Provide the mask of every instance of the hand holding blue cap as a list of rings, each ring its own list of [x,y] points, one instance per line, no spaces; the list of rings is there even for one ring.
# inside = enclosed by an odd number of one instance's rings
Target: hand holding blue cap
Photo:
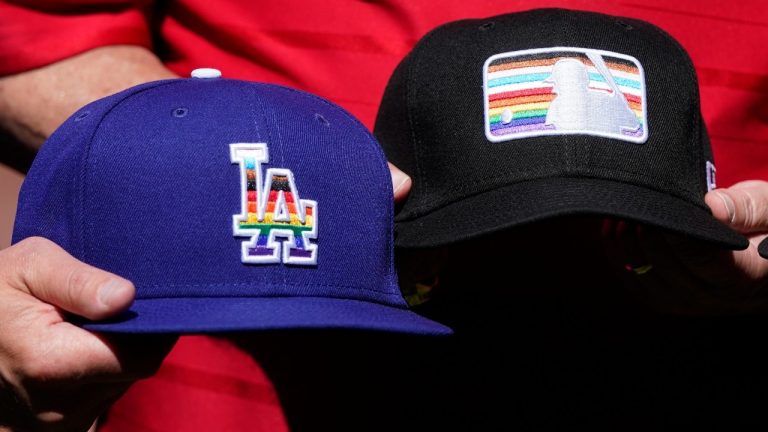
[[[138,86],[87,105],[65,122],[43,146],[21,190],[13,242],[32,236],[48,237],[80,260],[132,280],[138,293],[131,309],[117,320],[84,323],[89,329],[107,332],[150,333],[195,333],[296,328],[343,328],[447,335],[451,330],[408,311],[398,288],[393,261],[392,215],[393,205],[390,175],[384,155],[368,131],[346,111],[316,96],[281,86],[207,77],[159,81]]]

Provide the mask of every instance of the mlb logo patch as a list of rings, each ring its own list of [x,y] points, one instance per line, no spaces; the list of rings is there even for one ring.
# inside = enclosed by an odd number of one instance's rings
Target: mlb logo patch
[[[528,137],[569,134],[587,134],[617,139],[635,143],[645,143],[648,133],[644,72],[638,60],[633,57],[608,51],[567,47],[555,47],[511,52],[494,55],[487,59],[483,67],[485,134],[490,141],[499,142]]]

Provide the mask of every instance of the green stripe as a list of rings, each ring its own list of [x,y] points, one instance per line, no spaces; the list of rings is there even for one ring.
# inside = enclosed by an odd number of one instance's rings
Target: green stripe
[[[546,115],[548,109],[536,109],[534,110],[529,110],[513,112],[512,120],[523,118],[526,118]],[[490,117],[490,122],[493,123],[501,122],[502,115],[495,115]]]
[[[284,224],[240,224],[239,227],[241,229],[256,229],[265,230],[267,233],[273,229],[285,229],[292,230],[296,234],[305,231],[311,231],[313,227],[309,226],[300,226]]]

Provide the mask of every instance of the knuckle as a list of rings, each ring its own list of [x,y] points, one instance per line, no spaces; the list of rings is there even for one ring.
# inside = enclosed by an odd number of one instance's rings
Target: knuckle
[[[44,382],[59,376],[59,364],[56,353],[51,351],[51,341],[42,339],[39,337],[24,338],[23,340],[13,348],[11,367],[15,370],[15,375],[28,382]],[[23,318],[19,324],[23,326],[32,326],[59,320],[60,316],[55,307],[41,303],[22,311]]]
[[[19,351],[18,356],[18,360],[19,366],[16,374],[21,377],[21,381],[26,384],[48,382],[56,378],[60,375],[57,365],[50,355],[34,346],[27,346]]]
[[[45,360],[45,356],[40,355],[25,359],[25,361],[22,370],[23,381],[28,382],[44,382],[49,381],[56,375],[49,361]]]
[[[94,319],[99,319],[104,311],[100,308],[100,302],[98,299],[98,287],[107,280],[100,273],[88,267],[77,267],[70,270],[67,276],[65,285],[59,297],[62,303],[60,306],[66,307],[72,312]]]
[[[754,194],[749,190],[744,190],[743,193],[743,203],[744,211],[743,215],[744,221],[744,226],[749,227],[754,227],[758,221],[757,222],[758,214],[758,203],[756,198]]]
[[[12,279],[17,281],[23,286],[27,286],[31,280],[34,280],[39,272],[39,263],[43,256],[47,255],[54,243],[41,237],[29,237],[12,246],[5,251],[9,254],[9,260]]]
[[[92,272],[81,268],[72,268],[69,271],[64,288],[64,294],[66,302],[70,305],[80,303],[82,298],[87,294],[93,284],[93,280],[94,278]]]
[[[30,237],[21,241],[14,246],[17,258],[29,260],[39,257],[41,255],[41,251],[46,251],[50,249],[52,245],[51,241],[41,237]]]
[[[52,242],[42,237],[37,236],[33,236],[24,239],[17,243],[18,247],[30,248],[34,250],[42,248],[49,247]]]

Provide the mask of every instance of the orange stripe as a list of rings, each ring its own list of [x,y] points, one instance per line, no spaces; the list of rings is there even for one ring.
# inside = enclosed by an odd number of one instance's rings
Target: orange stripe
[[[540,95],[525,96],[510,98],[500,99],[489,102],[489,109],[507,106],[511,106],[520,104],[542,102],[550,102],[557,96],[553,92],[552,94]],[[630,107],[634,110],[642,110],[641,98],[633,95],[625,94],[625,97]],[[593,89],[595,90],[608,91],[604,89]]]
[[[555,57],[547,59],[540,59],[524,61],[512,62],[498,65],[490,66],[489,68],[489,72],[494,72],[498,71],[522,68],[531,67],[544,66],[548,66],[552,65],[556,62],[564,58],[570,58],[565,56]],[[591,62],[588,62],[588,65],[591,65]]]
[[[556,95],[554,93],[550,93],[551,94],[525,96],[495,100],[489,103],[489,108],[494,108],[504,106],[513,105],[536,102],[549,102],[553,100]]]
[[[639,74],[639,70],[637,67],[629,66],[623,64],[610,62],[606,62],[606,66],[607,65],[609,69],[618,70],[629,73],[634,74]]]
[[[494,66],[490,66],[488,70],[490,72],[540,66],[549,66],[564,58],[577,58],[575,57],[562,56],[549,59],[532,60],[526,61],[512,62]],[[611,69],[618,70],[634,74],[639,74],[639,70],[637,67],[633,67],[618,63],[610,62],[606,62],[606,65]],[[594,65],[591,61],[579,59],[588,67]]]

